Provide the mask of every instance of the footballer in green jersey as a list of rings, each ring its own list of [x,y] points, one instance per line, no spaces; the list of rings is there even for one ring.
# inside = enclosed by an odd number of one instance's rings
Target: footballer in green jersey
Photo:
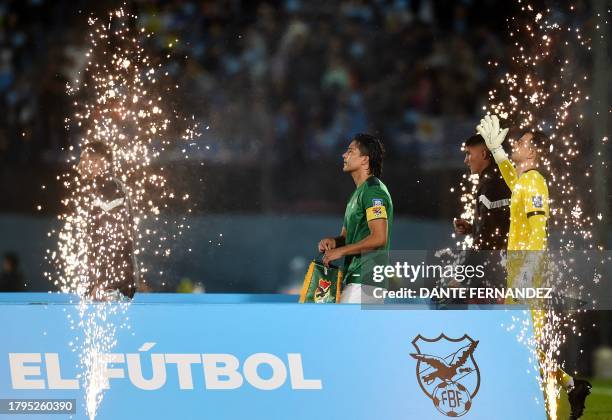
[[[333,261],[344,257],[343,294],[349,285],[360,285],[387,288],[386,281],[378,283],[372,280],[373,265],[387,265],[393,216],[393,205],[391,197],[386,187],[379,179],[382,169],[384,147],[379,138],[366,134],[358,134],[353,139],[343,157],[343,171],[351,175],[357,187],[348,202],[344,217],[344,222],[340,236],[321,239],[318,245],[319,251],[324,253],[323,263],[328,265]]]

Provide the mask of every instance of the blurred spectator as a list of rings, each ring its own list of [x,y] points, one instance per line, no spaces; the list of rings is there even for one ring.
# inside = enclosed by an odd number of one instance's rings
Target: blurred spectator
[[[191,279],[187,278],[182,278],[179,283],[176,289],[176,293],[194,293],[198,294],[205,293],[205,289],[204,285],[200,282],[196,282],[194,283]]]
[[[193,115],[208,129],[200,139],[216,146],[208,157],[223,162],[255,161],[266,155],[265,161],[299,161],[337,156],[339,144],[356,132],[375,130],[383,136],[390,149],[399,151],[398,160],[408,149],[396,146],[414,135],[420,120],[439,116],[469,119],[476,115],[496,74],[482,70],[484,61],[504,59],[498,32],[486,27],[487,8],[497,10],[495,3],[464,1],[451,7],[437,0],[408,1],[404,0],[382,1],[345,0],[336,2],[285,0],[272,5],[262,1],[189,1],[135,0],[132,4],[142,26],[156,33],[146,43],[147,54],[154,57],[172,56],[164,66],[181,88],[172,101],[183,115]],[[0,159],[36,162],[44,159],[51,163],[64,160],[60,151],[80,136],[65,130],[65,120],[72,113],[65,84],[78,85],[78,72],[84,68],[88,26],[83,13],[59,13],[78,9],[82,1],[9,1],[0,6],[0,107],[7,110],[0,115]],[[103,0],[94,6],[98,12],[115,7],[113,2]],[[413,124],[400,123],[407,114],[412,115]]]
[[[16,254],[12,253],[8,253],[4,255],[2,266],[2,271],[0,274],[0,292],[21,292],[26,290],[27,286],[24,277],[21,272],[19,266],[19,260]]]

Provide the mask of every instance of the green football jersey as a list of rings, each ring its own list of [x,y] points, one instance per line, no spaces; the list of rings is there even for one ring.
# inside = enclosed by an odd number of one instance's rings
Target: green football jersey
[[[344,283],[358,283],[372,285],[386,288],[388,281],[374,282],[372,278],[373,269],[374,265],[388,265],[388,252],[390,244],[393,219],[393,204],[387,188],[378,178],[371,176],[354,191],[347,205],[344,218],[344,226],[346,230],[346,244],[353,244],[359,242],[370,234],[368,222],[377,219],[387,219],[387,241],[384,247],[374,252],[361,255],[350,255],[345,258],[344,265]]]

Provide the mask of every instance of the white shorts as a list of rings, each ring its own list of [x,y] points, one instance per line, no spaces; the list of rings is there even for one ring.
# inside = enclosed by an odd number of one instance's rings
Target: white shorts
[[[364,285],[357,283],[349,283],[342,289],[340,303],[376,304],[383,304],[384,300],[382,297],[378,298],[374,297],[374,290],[380,287],[368,285]]]

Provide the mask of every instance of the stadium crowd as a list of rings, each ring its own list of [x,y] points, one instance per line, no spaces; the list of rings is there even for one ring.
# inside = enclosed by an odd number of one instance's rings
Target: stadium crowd
[[[496,73],[482,63],[502,60],[505,51],[498,35],[482,21],[483,10],[499,8],[499,2],[466,0],[450,7],[445,1],[425,0],[345,0],[336,2],[289,0],[274,2],[206,1],[140,1],[129,4],[139,16],[139,24],[156,33],[146,50],[153,57],[173,53],[166,67],[181,87],[175,103],[182,113],[195,115],[207,129],[204,139],[211,147],[207,157],[222,162],[255,159],[267,150],[272,159],[305,161],[338,154],[351,134],[368,130],[380,133],[397,156],[427,154],[427,148],[444,141],[444,133],[470,129]],[[65,118],[71,114],[71,105],[65,91],[66,83],[75,81],[85,64],[87,20],[84,15],[93,6],[84,1],[29,0],[4,2],[0,7],[0,108],[0,159],[12,162],[59,161],[61,148],[76,141],[67,134]],[[94,12],[102,16],[114,3],[97,1]]]

